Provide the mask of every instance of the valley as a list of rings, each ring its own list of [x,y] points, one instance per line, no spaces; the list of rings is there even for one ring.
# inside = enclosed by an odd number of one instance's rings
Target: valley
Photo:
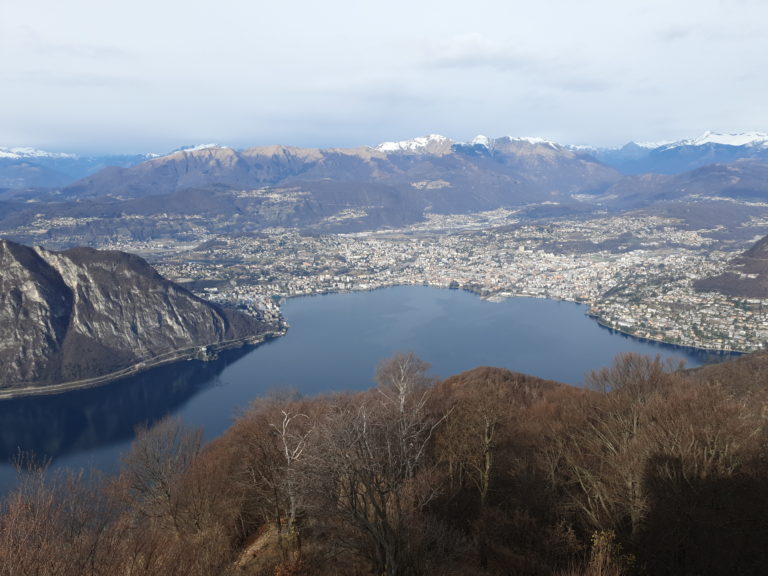
[[[38,2],[1,2],[2,96],[0,142],[0,576],[764,576],[768,563],[768,229],[767,2],[378,2]]]
[[[621,174],[637,151],[576,150],[543,140],[506,138],[459,143],[435,135],[371,148],[317,150],[275,146],[238,150],[217,146],[204,146],[100,171],[62,187],[0,193],[7,209],[0,216],[0,237],[55,250],[81,245],[139,254],[167,278],[212,302],[245,311],[272,324],[280,321],[280,300],[295,296],[406,285],[422,285],[469,290],[491,300],[520,296],[580,302],[601,325],[636,337],[707,350],[749,352],[763,349],[768,339],[765,279],[747,270],[732,272],[731,265],[767,233],[765,139],[737,146],[718,141],[718,134],[642,152],[643,162],[657,161],[660,171],[690,167],[692,171],[666,174]],[[748,286],[737,292],[728,288],[736,282]],[[705,164],[705,159],[728,162]]]
[[[699,348],[732,351],[759,350],[768,337],[768,314],[760,299],[728,296],[715,292],[698,292],[693,286],[695,279],[719,274],[735,254],[733,247],[714,241],[706,231],[681,230],[677,222],[656,217],[606,217],[589,220],[563,220],[542,225],[518,222],[512,214],[492,213],[455,218],[450,232],[424,225],[398,230],[315,237],[285,231],[253,237],[221,238],[175,255],[158,257],[157,267],[162,273],[207,298],[228,305],[269,307],[275,298],[341,291],[366,290],[395,285],[423,285],[470,290],[492,300],[518,296],[529,296],[585,303],[598,321],[608,327],[643,338]],[[495,228],[485,228],[489,220],[495,222]]]
[[[210,223],[202,216],[165,215],[164,222],[177,228],[188,227],[187,234],[150,241],[133,239],[131,234],[97,243],[98,247],[142,254],[166,277],[194,291],[199,296],[230,306],[254,310],[275,320],[280,313],[276,300],[287,297],[340,291],[365,290],[394,285],[424,285],[471,290],[488,299],[529,296],[586,303],[598,321],[608,327],[643,338],[699,348],[733,351],[760,350],[768,338],[768,311],[759,297],[747,298],[713,292],[698,292],[693,285],[699,279],[719,275],[745,247],[742,237],[756,238],[766,229],[758,218],[741,223],[738,237],[724,237],[722,226],[694,229],[680,219],[646,214],[596,215],[589,217],[529,220],[519,210],[499,209],[464,215],[429,215],[424,221],[406,227],[353,233],[308,235],[297,229],[273,228],[247,235],[210,234]],[[63,233],[62,226],[84,226],[91,222],[52,220],[34,223],[41,229],[54,232],[62,245],[78,240]]]

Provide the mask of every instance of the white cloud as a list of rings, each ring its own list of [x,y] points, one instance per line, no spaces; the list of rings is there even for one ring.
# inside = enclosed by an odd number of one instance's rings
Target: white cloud
[[[56,141],[62,148],[112,146],[130,141],[142,148],[158,150],[157,142],[218,141],[241,145],[280,142],[327,146],[365,144],[434,132],[471,139],[476,133],[555,136],[567,142],[618,143],[628,140],[694,136],[709,128],[723,130],[766,129],[763,103],[768,87],[762,61],[768,42],[762,28],[768,16],[768,3],[712,0],[543,1],[531,3],[479,0],[473,4],[454,0],[374,3],[339,0],[269,3],[222,0],[215,4],[198,0],[137,1],[121,4],[92,0],[0,2],[0,123],[5,129],[0,146],[42,146]]]
[[[539,63],[534,56],[522,54],[512,46],[493,41],[479,33],[470,33],[447,39],[439,39],[427,49],[426,65],[438,68],[491,68],[500,71],[520,70]]]

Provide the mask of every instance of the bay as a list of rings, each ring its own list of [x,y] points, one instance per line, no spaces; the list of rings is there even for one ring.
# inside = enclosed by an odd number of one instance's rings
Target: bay
[[[284,303],[283,312],[291,327],[286,335],[253,349],[226,352],[213,362],[186,361],[97,388],[54,395],[0,401],[0,463],[0,489],[7,490],[16,480],[9,460],[21,449],[52,460],[52,467],[95,468],[108,472],[117,470],[120,454],[129,448],[136,426],[154,422],[167,415],[177,416],[192,427],[202,427],[207,440],[220,435],[253,399],[275,390],[290,389],[308,395],[370,388],[377,363],[399,351],[412,351],[432,365],[434,375],[441,378],[482,365],[497,366],[579,386],[589,371],[608,365],[621,352],[634,352],[683,360],[689,368],[720,357],[694,350],[638,340],[603,328],[585,314],[585,306],[572,303],[531,298],[518,298],[488,303],[472,293],[419,286],[403,286],[370,291],[295,298]]]

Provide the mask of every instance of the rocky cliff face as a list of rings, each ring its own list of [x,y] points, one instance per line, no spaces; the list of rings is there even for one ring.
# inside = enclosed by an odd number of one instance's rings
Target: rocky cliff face
[[[102,376],[144,362],[152,362],[164,356],[172,357],[180,350],[204,346],[223,346],[230,341],[245,341],[267,331],[269,326],[249,316],[223,309],[196,297],[182,288],[164,279],[141,258],[121,252],[77,248],[61,252],[53,252],[0,240],[0,388],[48,385]]]

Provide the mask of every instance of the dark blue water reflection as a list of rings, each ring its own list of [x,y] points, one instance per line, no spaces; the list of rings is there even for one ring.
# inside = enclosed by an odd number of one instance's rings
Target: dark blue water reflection
[[[492,304],[466,292],[422,287],[398,287],[374,291],[300,298],[285,302],[284,313],[291,326],[287,335],[251,350],[229,352],[213,363],[184,362],[98,388],[56,395],[0,401],[0,461],[7,462],[20,448],[53,458],[54,466],[93,467],[114,471],[138,424],[151,423],[168,414],[175,414],[191,425],[203,427],[207,439],[221,434],[230,424],[233,416],[257,396],[285,386],[307,394],[370,388],[376,363],[398,351],[411,350],[432,364],[435,375],[443,377],[481,365],[499,366],[577,385],[588,371],[610,364],[616,354],[628,351],[681,358],[691,367],[708,360],[702,353],[629,338],[605,329],[586,316],[583,305],[523,297]],[[0,466],[0,484],[9,485],[13,477],[11,465]]]

